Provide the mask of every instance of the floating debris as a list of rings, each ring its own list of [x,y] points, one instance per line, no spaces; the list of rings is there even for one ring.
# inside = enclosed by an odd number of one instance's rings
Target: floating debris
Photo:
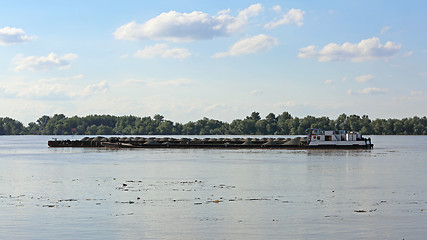
[[[133,201],[117,201],[114,203],[125,204],[135,204],[135,202]]]
[[[58,205],[48,204],[44,205],[42,205],[42,207],[46,207],[51,208],[58,207]]]
[[[262,198],[250,198],[245,200],[252,201],[268,201],[272,199]]]
[[[129,213],[125,214],[117,214],[114,216],[130,216],[135,214],[133,213]]]
[[[368,211],[364,210],[354,210],[354,212],[359,213],[365,213]]]
[[[58,200],[58,202],[66,202],[79,201],[76,199],[60,199],[62,200]]]
[[[374,212],[378,210],[376,209],[372,209],[368,211],[364,210],[354,210],[354,212],[359,213]]]

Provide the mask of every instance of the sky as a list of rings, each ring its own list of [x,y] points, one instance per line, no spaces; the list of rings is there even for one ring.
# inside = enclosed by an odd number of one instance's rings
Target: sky
[[[68,116],[98,114],[148,116],[159,114],[175,122],[185,123],[206,117],[230,122],[234,119],[241,119],[256,111],[263,117],[270,113],[280,114],[286,111],[295,117],[315,116],[336,119],[341,113],[367,115],[371,118],[401,118],[427,115],[427,34],[425,30],[427,1],[248,1],[207,1],[187,0],[131,1],[16,1],[3,1],[0,6],[0,117],[11,117],[24,123],[35,122],[40,116],[62,113]]]

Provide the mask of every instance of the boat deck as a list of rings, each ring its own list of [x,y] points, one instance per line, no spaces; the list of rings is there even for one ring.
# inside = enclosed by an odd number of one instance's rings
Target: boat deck
[[[166,138],[119,138],[115,137],[107,138],[102,137],[90,138],[85,137],[81,140],[56,140],[48,141],[48,147],[71,147],[94,148],[109,148],[113,149],[126,148],[172,148],[195,149],[369,149],[373,148],[373,144],[351,144],[351,142],[346,142],[349,144],[339,144],[335,145],[330,143],[326,145],[308,145],[307,138],[301,137],[297,137],[292,139],[288,138],[248,138],[244,139],[240,138],[222,138],[218,139],[212,138],[198,139],[180,138],[182,139]]]

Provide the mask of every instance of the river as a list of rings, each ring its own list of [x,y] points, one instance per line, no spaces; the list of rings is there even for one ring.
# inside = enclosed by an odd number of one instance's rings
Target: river
[[[0,239],[424,239],[427,233],[427,141],[427,136],[370,136],[375,146],[373,150],[259,150],[155,149],[124,149],[118,150],[71,148],[47,148],[47,141],[54,136],[0,136]],[[60,139],[79,139],[83,136],[55,136]]]

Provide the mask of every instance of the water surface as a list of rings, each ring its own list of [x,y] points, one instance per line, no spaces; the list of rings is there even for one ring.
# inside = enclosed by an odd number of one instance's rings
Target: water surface
[[[47,141],[53,136],[0,136],[0,239],[248,239],[423,239],[427,232],[427,181],[426,136],[371,136],[375,145],[373,150],[263,150],[151,149],[125,149],[119,150],[64,148],[47,148]]]

